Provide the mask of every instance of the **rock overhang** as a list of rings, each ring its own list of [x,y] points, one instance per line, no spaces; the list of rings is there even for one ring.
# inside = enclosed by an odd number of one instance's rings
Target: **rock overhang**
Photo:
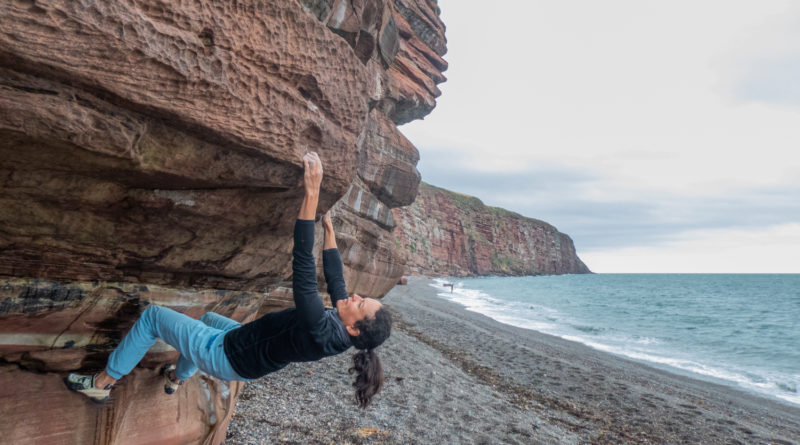
[[[196,317],[209,310],[243,321],[291,303],[291,292],[283,286],[291,277],[291,229],[302,195],[302,154],[315,149],[326,165],[320,209],[333,208],[349,290],[369,296],[383,296],[403,272],[403,258],[393,249],[391,208],[413,202],[419,181],[417,149],[396,129],[396,124],[424,116],[432,109],[446,64],[443,60],[444,29],[432,0],[322,0],[238,2],[112,2],[9,1],[0,5],[0,304],[0,352],[4,388],[21,381],[42,388],[52,407],[70,410],[92,428],[69,428],[34,403],[18,404],[33,394],[8,392],[3,417],[12,420],[2,434],[16,443],[34,443],[45,433],[53,443],[73,443],[100,437],[120,443],[173,434],[176,441],[219,443],[239,387],[218,387],[217,381],[201,376],[187,386],[185,399],[159,399],[158,362],[176,358],[169,348],[152,351],[125,383],[109,409],[99,411],[62,390],[57,372],[97,370],[138,314],[149,304],[163,304]],[[183,415],[143,431],[135,426],[147,403]]]

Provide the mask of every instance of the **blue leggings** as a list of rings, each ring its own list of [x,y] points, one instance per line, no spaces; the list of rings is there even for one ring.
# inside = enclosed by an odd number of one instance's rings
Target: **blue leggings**
[[[181,380],[186,380],[196,373],[198,368],[210,375],[225,380],[248,380],[239,376],[233,369],[224,351],[223,340],[226,332],[242,325],[241,324],[218,314],[211,312],[205,314],[198,320],[164,307],[153,305],[145,309],[140,317],[110,356],[106,369],[107,374],[116,380],[131,372],[159,337],[181,354],[176,365],[175,376]]]

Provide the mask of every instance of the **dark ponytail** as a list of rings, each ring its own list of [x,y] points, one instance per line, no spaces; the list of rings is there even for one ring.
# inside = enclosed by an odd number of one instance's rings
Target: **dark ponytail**
[[[369,405],[374,395],[378,393],[383,383],[383,373],[381,364],[377,354],[374,349],[383,343],[390,336],[392,322],[391,316],[386,309],[382,308],[375,313],[375,318],[358,320],[354,325],[361,333],[356,337],[351,336],[352,343],[359,351],[353,357],[353,366],[347,371],[351,374],[355,373],[356,377],[353,385],[355,389],[355,397],[359,407],[363,409]]]
[[[382,367],[379,358],[372,348],[365,350],[361,350],[353,355],[353,366],[347,372],[357,374],[353,385],[356,389],[355,396],[358,406],[363,409],[369,405],[373,396],[378,393],[382,386],[383,382],[383,376]]]

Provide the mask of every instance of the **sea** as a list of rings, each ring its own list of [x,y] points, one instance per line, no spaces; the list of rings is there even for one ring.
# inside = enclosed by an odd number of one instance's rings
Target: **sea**
[[[571,275],[518,277],[445,278],[433,280],[439,296],[506,324],[538,331],[581,343],[597,349],[686,375],[723,384],[800,406],[800,274],[587,274]],[[452,293],[445,283],[453,283]]]

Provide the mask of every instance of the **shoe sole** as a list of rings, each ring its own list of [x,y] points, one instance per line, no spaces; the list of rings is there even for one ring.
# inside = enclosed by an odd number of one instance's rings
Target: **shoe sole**
[[[86,397],[93,402],[97,404],[103,404],[109,400],[110,396],[106,396],[103,398],[96,398],[89,395],[84,392],[81,392],[85,389],[83,387],[78,385],[73,382],[69,381],[66,376],[63,380],[67,388]]]
[[[161,369],[160,374],[165,378],[164,390],[166,394],[171,395],[175,393],[180,385],[178,384],[172,383],[168,376],[169,372],[175,369],[174,365],[164,365]]]

